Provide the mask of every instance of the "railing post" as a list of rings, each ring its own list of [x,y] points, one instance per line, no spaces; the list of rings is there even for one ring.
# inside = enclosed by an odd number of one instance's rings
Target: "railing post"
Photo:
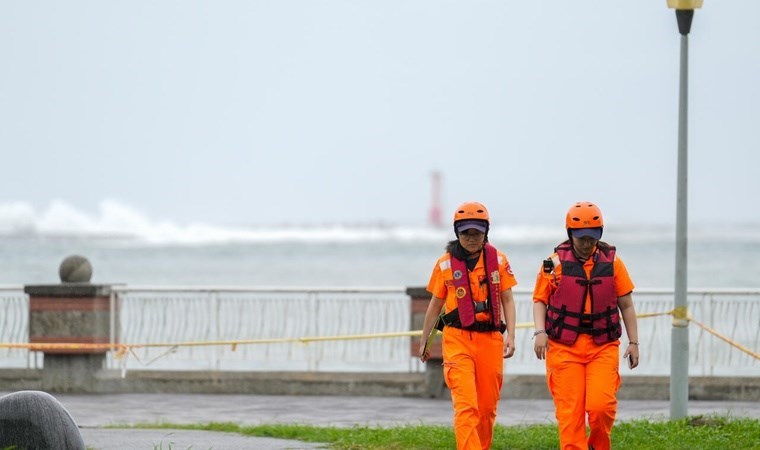
[[[117,293],[112,290],[109,297],[109,342],[111,346],[111,351],[115,351],[116,337],[116,314],[113,313],[116,311],[116,299]]]
[[[220,332],[221,328],[220,323],[220,308],[219,291],[211,291],[210,294],[211,299],[210,306],[212,308],[211,315],[213,325],[215,328],[213,335],[213,339],[217,342],[221,340]],[[221,350],[217,344],[212,347],[212,365],[214,370],[219,371],[221,370]]]
[[[318,336],[319,331],[318,324],[316,319],[318,316],[317,293],[313,291],[308,291],[307,298],[309,303],[308,308],[310,316],[307,320],[308,325],[307,326],[309,336]],[[308,356],[307,359],[307,370],[311,372],[317,371],[319,365],[315,354],[314,345],[306,342],[306,352]]]
[[[27,351],[27,368],[32,367],[32,360],[33,362],[33,368],[38,370],[39,366],[38,361],[37,352]],[[25,311],[30,311],[30,304],[29,295],[25,293],[24,297],[25,301]],[[29,329],[30,325],[27,319],[24,332],[26,336],[30,336]]]

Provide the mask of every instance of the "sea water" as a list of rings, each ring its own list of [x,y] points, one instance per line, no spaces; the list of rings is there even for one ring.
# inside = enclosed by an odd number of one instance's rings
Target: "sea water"
[[[0,233],[0,285],[58,283],[58,267],[65,257],[76,254],[88,258],[93,267],[93,284],[124,283],[128,285],[210,285],[313,287],[327,286],[336,287],[417,287],[426,285],[435,262],[454,233],[450,228],[387,226],[327,226],[323,227],[258,228],[227,230],[218,228],[197,230],[178,229],[145,235],[74,232],[16,231]],[[760,225],[733,225],[714,228],[691,226],[689,232],[687,268],[689,287],[759,287],[760,281]],[[637,288],[673,288],[675,272],[675,232],[672,226],[639,225],[607,228],[602,239],[617,246],[619,256],[626,264]],[[489,233],[490,241],[507,255],[520,287],[531,289],[542,260],[552,253],[553,247],[566,238],[564,229],[545,225],[495,226]]]
[[[188,286],[309,287],[425,287],[436,260],[453,233],[449,228],[385,226],[336,226],[241,230],[222,230],[130,235],[120,234],[31,231],[0,234],[0,286],[57,283],[59,265],[66,256],[76,254],[87,257],[93,266],[93,284],[123,283],[132,286]],[[688,249],[688,283],[691,288],[757,288],[760,284],[760,226],[737,225],[716,230],[694,227],[690,229]],[[603,239],[618,246],[618,253],[626,264],[637,288],[673,288],[675,268],[675,233],[673,227],[646,225],[608,228]],[[494,227],[489,234],[491,242],[508,255],[519,288],[531,290],[542,260],[551,254],[553,247],[565,238],[564,231],[547,225]],[[650,351],[646,368],[636,372],[643,374],[668,374],[667,352],[652,352],[654,330],[661,322],[641,323],[640,329]],[[539,365],[526,353],[510,362],[512,373],[542,373]],[[408,370],[409,362],[402,357],[395,365],[384,363],[383,370]],[[352,363],[351,370],[378,370],[377,365]],[[187,368],[179,362],[165,358],[161,362],[171,368]],[[730,322],[716,325],[722,332],[736,334]],[[734,358],[747,358],[742,354],[720,350],[716,355],[730,354]],[[752,346],[755,326],[747,333],[746,344]],[[741,370],[757,373],[751,362],[741,366]],[[408,350],[408,343],[399,346],[402,354]],[[207,365],[211,358],[203,356],[200,360]],[[695,351],[701,338],[694,336]],[[133,367],[143,367],[132,360]]]

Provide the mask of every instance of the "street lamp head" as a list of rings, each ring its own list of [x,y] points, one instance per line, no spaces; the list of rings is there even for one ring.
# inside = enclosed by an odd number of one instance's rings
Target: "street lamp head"
[[[668,7],[675,10],[679,29],[679,33],[683,36],[687,36],[689,34],[695,9],[701,8],[703,4],[703,0],[667,0]]]
[[[692,10],[701,8],[703,4],[703,0],[667,0],[667,4],[669,8],[680,10]]]

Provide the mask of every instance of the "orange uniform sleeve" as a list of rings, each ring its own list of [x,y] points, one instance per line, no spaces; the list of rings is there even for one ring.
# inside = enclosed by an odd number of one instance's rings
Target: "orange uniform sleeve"
[[[538,272],[533,294],[533,302],[539,302],[548,303],[550,297],[556,288],[561,272],[561,267],[555,267],[555,274],[548,274],[543,271],[543,263]]]
[[[442,274],[440,267],[440,260],[435,263],[427,288],[428,291],[434,296],[441,299],[445,299],[446,297],[447,291]]]
[[[503,253],[499,255],[504,258],[504,264],[499,266],[500,278],[500,287],[502,292],[503,292],[517,285],[517,281],[514,275],[509,262],[505,255]]]
[[[630,277],[626,267],[622,260],[616,255],[615,259],[613,263],[614,279],[615,290],[618,298],[628,294],[632,292],[634,288],[634,285]]]

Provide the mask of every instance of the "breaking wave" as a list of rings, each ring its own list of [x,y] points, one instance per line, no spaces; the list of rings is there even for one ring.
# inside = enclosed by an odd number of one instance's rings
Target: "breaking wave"
[[[452,237],[451,227],[438,228],[427,226],[390,225],[382,224],[372,225],[268,226],[232,227],[201,223],[180,224],[170,221],[154,219],[134,208],[113,200],[103,200],[95,212],[82,211],[61,200],[51,202],[43,211],[36,211],[34,207],[24,202],[0,203],[0,235],[71,237],[110,239],[159,245],[200,245],[234,243],[309,242],[315,243],[390,242],[442,242]],[[559,241],[565,236],[560,224],[517,225],[495,225],[488,236],[495,242],[547,243]],[[665,225],[627,225],[617,225],[605,232],[612,242],[674,242],[674,227]],[[760,242],[760,225],[738,225],[714,229],[692,225],[689,230],[689,239],[706,240]]]

